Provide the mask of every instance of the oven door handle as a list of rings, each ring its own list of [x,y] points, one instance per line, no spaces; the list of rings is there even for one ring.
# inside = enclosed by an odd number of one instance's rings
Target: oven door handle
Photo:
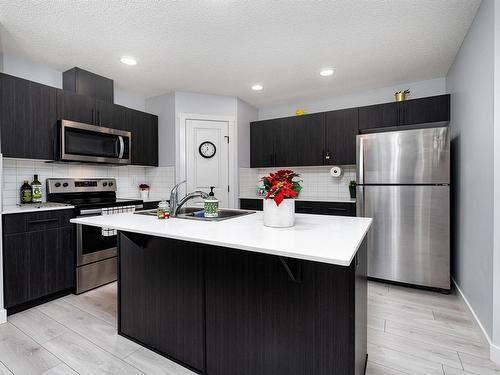
[[[123,136],[119,135],[118,137],[120,145],[120,149],[118,157],[120,159],[122,159],[124,154],[125,148],[124,139],[123,141]]]
[[[78,217],[92,215],[101,215],[102,213],[102,209],[100,208],[96,208],[98,209],[93,209],[81,210],[79,215],[78,216]]]

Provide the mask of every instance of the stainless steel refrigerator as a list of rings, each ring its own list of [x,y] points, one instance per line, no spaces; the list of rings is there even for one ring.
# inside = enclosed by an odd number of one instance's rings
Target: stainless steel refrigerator
[[[420,129],[357,135],[357,215],[375,219],[368,235],[368,277],[434,288],[450,290],[450,136],[448,127],[435,128]]]

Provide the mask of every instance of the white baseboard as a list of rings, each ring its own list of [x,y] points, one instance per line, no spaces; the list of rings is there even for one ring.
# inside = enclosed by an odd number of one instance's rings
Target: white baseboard
[[[4,309],[0,309],[0,324],[8,322],[7,321],[7,311]]]
[[[498,364],[500,364],[500,347],[491,343],[490,344],[490,359],[494,362]]]
[[[500,365],[500,347],[495,345],[494,345],[492,341],[481,322],[472,307],[467,299],[454,279],[452,278],[453,283],[455,286],[460,296],[467,306],[481,330],[485,338],[489,345],[490,349],[490,360]]]

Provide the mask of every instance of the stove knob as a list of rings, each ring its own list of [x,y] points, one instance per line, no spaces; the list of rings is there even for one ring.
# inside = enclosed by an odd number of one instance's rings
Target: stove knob
[[[60,187],[61,185],[60,181],[59,183],[58,181],[56,184],[55,182],[55,187]]]
[[[105,187],[109,184],[107,182],[103,182],[103,186]]]
[[[113,182],[109,182],[109,186],[113,186]]]
[[[68,187],[68,183],[66,181],[64,184],[63,182],[63,187]]]

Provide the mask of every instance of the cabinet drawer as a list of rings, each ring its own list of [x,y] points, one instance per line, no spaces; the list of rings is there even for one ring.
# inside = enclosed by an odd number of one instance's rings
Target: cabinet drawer
[[[28,232],[46,230],[73,225],[68,221],[74,217],[72,209],[65,209],[61,210],[47,211],[24,213],[3,215],[3,228],[4,234],[11,234]]]
[[[356,203],[336,202],[324,202],[322,209],[322,214],[328,215],[347,216],[356,216]]]
[[[240,199],[240,207],[241,209],[262,211],[263,209],[263,200],[261,199],[255,198],[257,199]]]
[[[296,201],[295,204],[295,211],[296,213],[317,214],[322,214],[321,210],[322,208],[323,202],[308,201]]]

